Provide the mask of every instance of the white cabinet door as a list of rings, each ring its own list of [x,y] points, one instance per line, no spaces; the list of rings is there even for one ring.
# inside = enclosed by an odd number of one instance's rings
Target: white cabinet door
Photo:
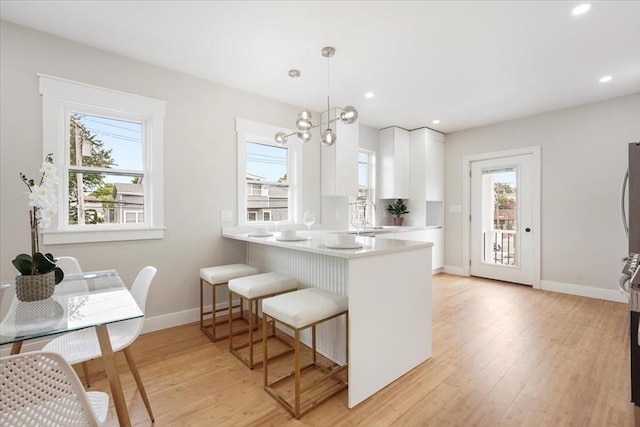
[[[426,133],[426,145],[425,186],[425,199],[432,201],[443,201],[445,188],[444,182],[445,174],[444,168],[445,162],[445,157],[444,136],[433,132]]]
[[[438,228],[436,229],[430,229],[426,230],[426,240],[433,243],[434,245],[432,249],[432,269],[435,270],[442,269],[444,266],[444,232],[443,228]]]
[[[379,136],[380,178],[379,188],[380,188],[379,199],[386,199],[409,198],[410,184],[410,142],[409,131],[396,127],[392,127],[381,130]]]
[[[402,232],[384,233],[376,234],[375,238],[385,239],[408,240],[425,242],[429,242],[433,243],[432,252],[432,271],[444,268],[444,230],[441,228],[435,228],[433,229],[429,229],[409,231]]]
[[[348,125],[343,124],[340,120],[332,124],[336,130],[337,138],[336,142],[331,146],[321,146],[321,190],[323,196],[356,196],[358,187],[358,157],[359,135],[359,125],[356,123]]]

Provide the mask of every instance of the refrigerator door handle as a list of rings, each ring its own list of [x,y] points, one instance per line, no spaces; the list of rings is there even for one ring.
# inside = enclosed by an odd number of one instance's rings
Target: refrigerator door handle
[[[630,296],[629,282],[630,282],[631,277],[628,275],[623,275],[619,280],[619,287],[622,294],[629,300]]]
[[[626,216],[625,201],[626,190],[629,177],[629,170],[627,169],[622,183],[621,192],[621,215],[622,219],[623,227],[625,231],[627,238],[629,238],[629,230],[627,218]]]

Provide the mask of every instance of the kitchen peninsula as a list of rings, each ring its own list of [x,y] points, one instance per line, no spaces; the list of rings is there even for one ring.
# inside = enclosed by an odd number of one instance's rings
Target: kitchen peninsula
[[[300,241],[277,241],[278,233],[263,237],[250,237],[246,230],[238,228],[224,228],[223,237],[246,242],[246,263],[255,267],[261,272],[275,272],[298,279],[300,287],[317,287],[349,297],[349,307],[348,408],[353,407],[431,357],[432,351],[432,300],[431,243],[360,236],[356,239],[363,246],[357,249],[330,249],[325,246],[336,237],[331,233],[312,231],[309,239]],[[344,351],[344,318],[338,318],[317,327],[318,351],[338,363],[344,363],[346,358]],[[303,341],[311,341],[308,332]],[[300,236],[308,236],[305,230]]]

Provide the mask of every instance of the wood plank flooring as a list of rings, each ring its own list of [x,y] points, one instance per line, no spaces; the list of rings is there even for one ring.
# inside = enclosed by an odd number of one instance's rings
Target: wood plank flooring
[[[155,426],[507,426],[563,426],[624,427],[632,425],[632,406],[630,402],[628,305],[535,290],[528,287],[487,280],[441,274],[434,277],[433,357],[352,410],[346,408],[346,390],[296,421],[262,389],[262,369],[249,370],[227,351],[227,340],[213,344],[201,333],[197,323],[141,336],[132,348],[156,417]],[[133,425],[151,426],[142,401],[122,355],[118,353],[117,360]],[[92,390],[109,390],[100,361],[91,361]],[[111,404],[107,426],[117,426],[117,418]]]

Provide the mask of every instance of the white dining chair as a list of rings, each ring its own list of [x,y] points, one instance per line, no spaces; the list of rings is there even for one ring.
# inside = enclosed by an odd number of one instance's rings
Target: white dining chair
[[[2,386],[0,390],[0,423],[3,427],[34,426],[69,427],[89,426],[93,427],[102,426],[107,418],[109,401],[108,394],[101,392],[86,392],[74,370],[59,354],[37,351],[9,356],[0,359],[0,375]]]
[[[102,357],[102,353],[94,327],[80,330],[68,333],[54,339],[44,346],[43,350],[58,353],[71,365]],[[144,322],[144,318],[138,318],[107,325],[113,352],[123,351],[128,365],[135,380],[148,413],[153,422],[154,418],[146,392],[135,363],[133,355],[129,346],[135,341],[141,332]],[[149,287],[157,271],[156,267],[148,266],[141,270],[134,281],[130,291],[140,309],[144,314]]]
[[[60,268],[63,272],[66,275],[82,273],[81,267],[78,261],[75,257],[67,256],[61,256],[56,258],[55,257],[56,266]]]

